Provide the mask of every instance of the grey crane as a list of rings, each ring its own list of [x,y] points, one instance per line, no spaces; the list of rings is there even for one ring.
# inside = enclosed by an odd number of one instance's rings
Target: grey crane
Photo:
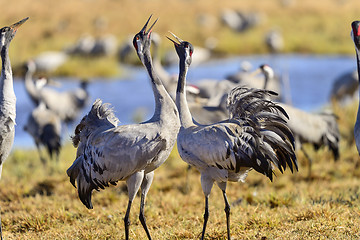
[[[330,99],[332,100],[336,100],[341,102],[348,99],[348,98],[352,99],[358,92],[359,83],[357,70],[352,71],[346,72],[335,78],[334,82],[331,89],[330,95]]]
[[[357,62],[358,76],[360,76],[360,55],[359,57],[360,51],[360,21],[353,21],[351,25],[352,29],[351,34],[355,47]],[[360,104],[359,106],[355,123],[354,130],[354,135],[357,148],[357,149],[360,155]]]
[[[308,143],[313,145],[317,149],[323,146],[327,146],[332,152],[335,160],[339,159],[339,148],[340,134],[337,122],[337,117],[331,113],[310,113],[294,107],[290,105],[282,103],[278,103],[287,113],[289,117],[287,124],[294,135],[296,150],[300,150],[301,149],[307,159],[309,164],[308,173],[308,177],[311,177],[312,158],[307,153],[303,147],[303,144]],[[259,70],[261,70],[265,77],[264,89],[266,89],[266,84],[274,75],[273,69],[267,63],[260,66]]]
[[[56,88],[48,87],[49,79],[44,78],[33,79],[33,75],[36,70],[36,65],[34,65],[33,61],[28,61],[27,66],[27,71],[25,77],[25,87],[27,92],[29,96],[36,106],[37,106],[41,100],[46,106],[49,109],[56,113],[60,117],[61,121],[68,123],[72,122],[77,119],[80,112],[85,107],[87,103],[89,98],[89,94],[87,90],[88,82],[85,80],[81,81],[79,87],[75,89],[67,91],[58,91]]]
[[[38,106],[31,112],[23,129],[28,132],[33,138],[39,154],[40,159],[45,165],[46,160],[41,151],[41,145],[46,147],[50,157],[52,158],[54,153],[57,161],[58,160],[61,147],[61,121],[58,115],[51,110],[46,108],[46,103],[40,102]]]
[[[29,18],[24,18],[24,19],[10,26],[7,26],[0,29],[0,51],[2,62],[2,67],[0,79],[0,134],[0,179],[1,177],[2,167],[4,162],[9,155],[13,144],[15,132],[16,104],[16,98],[13,86],[13,79],[10,59],[9,56],[9,47],[10,43],[14,37],[18,29]],[[0,220],[0,237],[2,240],[1,218]]]
[[[180,60],[179,67],[179,75],[176,102],[179,112],[181,126],[177,139],[178,150],[182,159],[190,165],[195,167],[201,172],[201,183],[205,198],[205,206],[204,221],[201,239],[204,239],[206,227],[209,215],[208,201],[212,186],[215,181],[223,193],[224,197],[228,239],[230,239],[230,206],[226,194],[226,186],[228,181],[244,181],[249,171],[253,169],[263,174],[272,180],[274,166],[283,172],[287,164],[292,171],[294,165],[297,170],[297,162],[293,147],[294,141],[292,134],[286,125],[286,121],[282,115],[286,116],[286,112],[280,107],[270,101],[263,99],[264,95],[272,95],[271,91],[251,89],[238,87],[231,91],[228,98],[230,116],[228,120],[209,125],[197,125],[193,120],[187,104],[184,88],[187,72],[191,62],[191,57],[194,49],[191,43],[182,40],[173,34],[176,40],[169,39],[173,42]]]
[[[91,197],[92,190],[101,188],[117,181],[126,181],[129,199],[127,210],[124,218],[126,239],[129,239],[129,216],[132,203],[141,186],[141,201],[139,219],[149,239],[151,239],[145,220],[144,213],[145,199],[153,179],[155,169],[161,165],[168,157],[176,141],[176,137],[180,127],[180,122],[177,107],[164,87],[153,68],[150,50],[152,28],[158,20],[146,31],[147,26],[152,16],[150,16],[143,28],[134,36],[133,43],[139,58],[147,70],[150,77],[155,100],[155,111],[153,115],[148,121],[137,124],[116,126],[118,121],[110,109],[102,104],[100,100],[95,101],[90,112],[83,118],[76,128],[73,140],[74,146],[78,146],[76,159],[67,172],[73,186],[77,180],[79,198],[88,209],[92,208]]]

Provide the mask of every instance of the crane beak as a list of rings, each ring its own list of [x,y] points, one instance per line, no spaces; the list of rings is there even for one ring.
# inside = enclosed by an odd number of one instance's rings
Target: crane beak
[[[149,18],[145,24],[140,32],[142,32],[149,38],[152,31],[152,29],[158,20],[157,18],[155,21],[147,31],[146,33],[146,30],[147,26],[152,16],[152,13]]]
[[[11,25],[10,27],[14,32],[17,31],[18,28],[30,18],[28,17],[26,18],[25,18],[18,22]]]
[[[257,69],[250,73],[249,75],[252,76],[252,77],[257,75],[261,73],[262,72],[261,68],[257,68]]]
[[[167,38],[174,43],[175,46],[179,46],[179,44],[180,44],[184,41],[182,40],[174,34],[173,33],[169,31],[169,33],[180,43],[178,43],[174,40],[168,37]]]

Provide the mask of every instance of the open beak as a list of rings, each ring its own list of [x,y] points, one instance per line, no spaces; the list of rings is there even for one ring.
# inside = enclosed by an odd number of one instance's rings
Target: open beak
[[[168,37],[167,38],[174,43],[175,46],[179,46],[179,44],[180,44],[184,41],[182,40],[174,34],[173,33],[169,31],[169,32],[178,42],[178,43],[174,40]]]
[[[28,17],[26,18],[25,18],[18,22],[11,25],[10,27],[13,31],[17,31],[18,28],[30,18]]]
[[[149,18],[147,21],[141,31],[142,32],[149,38],[151,33],[154,26],[158,20],[157,18],[155,21],[147,31],[146,33],[146,30],[147,26],[152,16],[151,14]]]

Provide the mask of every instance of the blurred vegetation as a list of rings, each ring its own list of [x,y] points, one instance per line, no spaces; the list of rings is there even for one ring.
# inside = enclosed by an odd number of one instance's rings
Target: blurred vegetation
[[[76,42],[79,37],[88,34],[98,37],[105,34],[115,34],[119,45],[139,31],[150,14],[154,14],[154,18],[160,18],[154,30],[164,37],[169,30],[198,46],[204,46],[206,38],[213,37],[217,40],[217,45],[214,50],[215,56],[223,56],[239,54],[253,54],[266,53],[266,48],[263,42],[264,34],[272,28],[277,27],[281,30],[285,40],[285,52],[328,54],[346,54],[353,53],[352,43],[349,37],[350,23],[359,17],[360,2],[356,0],[276,0],[272,1],[256,0],[252,1],[242,0],[228,0],[224,1],[210,0],[167,0],[154,0],[150,1],[140,0],[81,0],[77,1],[65,0],[60,2],[41,0],[36,1],[26,0],[10,1],[0,0],[0,6],[3,11],[0,17],[0,22],[2,26],[8,25],[29,15],[30,20],[21,28],[12,44],[11,57],[14,66],[18,66],[31,57],[35,56],[44,51],[60,51]],[[102,58],[90,67],[85,60],[74,58],[55,73],[59,75],[70,75],[82,77],[119,74],[118,70],[114,71],[113,66],[117,65],[117,57]],[[241,10],[245,13],[258,12],[263,20],[260,25],[243,33],[238,33],[223,25],[220,20],[221,12],[225,9]],[[162,52],[172,47],[169,41],[163,41]],[[204,18],[209,20],[201,25],[199,20]],[[102,27],[96,27],[100,20]]]
[[[333,103],[334,112],[339,116],[339,125],[342,137],[340,147],[340,158],[336,163],[332,157],[332,153],[325,148],[315,152],[312,146],[304,146],[314,160],[311,179],[307,178],[307,162],[302,153],[298,152],[297,156],[300,164],[299,172],[292,174],[287,170],[284,175],[277,172],[277,176],[272,183],[265,177],[253,171],[249,175],[245,183],[228,183],[227,193],[231,206],[231,230],[233,239],[360,239],[360,162],[352,134],[352,129],[356,115],[357,101],[346,107]],[[59,162],[51,161],[45,166],[40,162],[38,153],[34,150],[15,149],[4,165],[2,178],[0,182],[0,204],[4,238],[9,239],[120,239],[124,238],[123,218],[126,210],[128,200],[126,186],[123,182],[99,192],[93,191],[93,201],[94,209],[89,210],[78,200],[77,191],[71,184],[65,170],[74,162],[75,150],[68,141],[61,154]],[[200,183],[200,174],[192,169],[189,174],[189,189],[186,185],[187,164],[180,159],[175,147],[170,157],[155,173],[155,178],[148,195],[145,213],[149,229],[154,239],[200,239],[203,221],[204,198]],[[209,203],[210,215],[207,230],[206,239],[226,239],[226,224],[222,194],[218,187],[214,186]],[[140,200],[139,195],[134,202],[130,216],[131,221],[130,232],[130,239],[146,239],[146,235],[138,219]]]

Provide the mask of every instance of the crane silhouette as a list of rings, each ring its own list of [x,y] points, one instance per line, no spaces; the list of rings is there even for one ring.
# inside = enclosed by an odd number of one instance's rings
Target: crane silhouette
[[[40,159],[45,165],[46,160],[41,151],[41,146],[46,146],[48,153],[52,159],[54,153],[57,161],[58,160],[61,147],[61,121],[58,115],[51,110],[46,108],[45,104],[41,101],[38,106],[31,112],[25,125],[24,130],[28,132],[33,138],[39,154]]]
[[[352,39],[354,43],[355,47],[357,62],[358,76],[360,76],[360,55],[359,57],[360,51],[360,21],[353,21],[351,25],[352,29],[351,34]],[[354,130],[354,135],[357,149],[359,154],[360,154],[360,104],[359,106],[355,123]]]
[[[76,127],[73,139],[74,147],[78,146],[76,159],[67,172],[73,186],[77,180],[79,198],[88,209],[93,208],[91,201],[91,193],[93,189],[105,188],[110,183],[115,184],[116,181],[126,181],[129,199],[127,210],[124,218],[126,239],[129,239],[129,217],[131,206],[137,192],[141,187],[141,199],[139,219],[149,239],[151,239],[146,223],[144,213],[145,200],[154,176],[154,170],[162,164],[168,157],[176,141],[176,137],[180,127],[179,115],[175,104],[161,82],[153,68],[150,50],[152,28],[158,20],[146,31],[147,26],[152,16],[150,16],[143,28],[134,36],[133,43],[139,58],[147,70],[150,77],[155,101],[155,111],[153,115],[148,121],[137,124],[117,126],[118,120],[110,109],[99,100],[95,101],[90,112],[86,115]]]
[[[13,86],[13,79],[10,59],[9,56],[9,47],[10,43],[14,37],[18,29],[29,18],[24,18],[24,19],[12,25],[7,27],[7,26],[0,29],[0,51],[2,62],[2,67],[0,81],[0,139],[0,179],[1,177],[2,167],[4,162],[9,155],[13,144],[15,133],[16,104],[16,98]],[[0,220],[0,237],[2,240],[1,218]]]
[[[223,192],[227,227],[227,236],[230,240],[230,206],[226,194],[226,186],[228,181],[244,181],[249,171],[253,169],[263,174],[272,180],[274,166],[278,168],[282,173],[287,164],[292,171],[294,165],[297,171],[297,162],[294,150],[294,140],[291,132],[286,125],[285,117],[286,113],[283,109],[272,102],[264,99],[265,95],[275,94],[270,91],[240,87],[235,88],[229,93],[228,104],[230,115],[228,120],[209,125],[199,125],[194,122],[187,104],[184,88],[188,69],[191,63],[191,57],[194,50],[192,44],[179,38],[172,34],[176,40],[168,39],[173,42],[180,60],[179,65],[179,75],[176,99],[181,125],[177,139],[178,152],[183,160],[200,171],[201,175],[201,184],[205,197],[205,206],[204,221],[201,239],[204,239],[206,227],[209,215],[208,200],[214,181]]]

